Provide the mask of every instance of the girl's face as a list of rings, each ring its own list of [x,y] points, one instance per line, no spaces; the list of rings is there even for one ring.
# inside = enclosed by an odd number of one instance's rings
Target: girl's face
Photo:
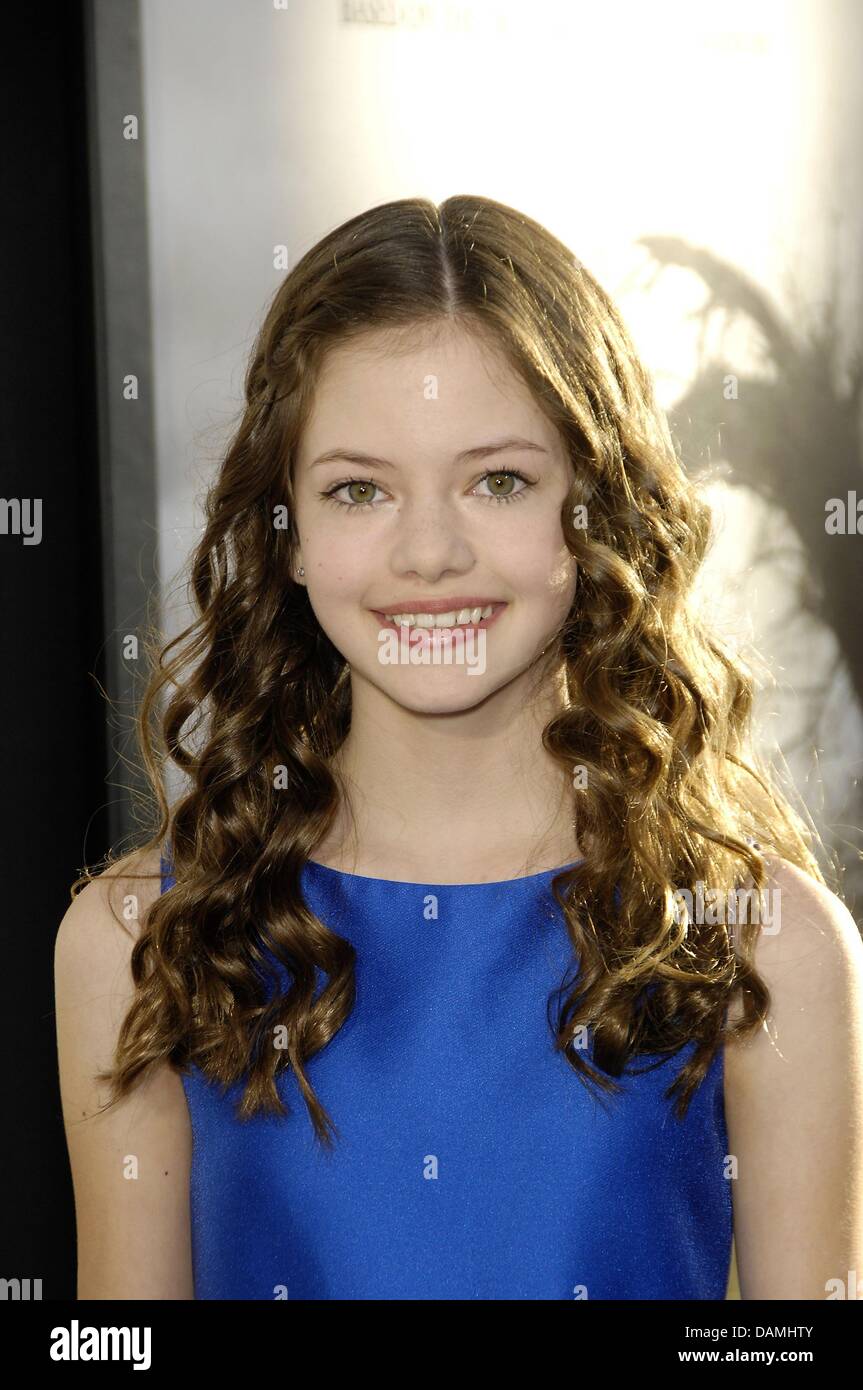
[[[295,566],[303,566],[310,602],[322,629],[350,665],[352,682],[365,681],[412,712],[453,713],[472,708],[525,673],[558,630],[572,605],[576,581],[575,562],[564,543],[560,515],[572,476],[563,441],[522,382],[495,349],[451,323],[429,339],[420,336],[412,350],[387,353],[385,330],[329,352],[320,376],[313,411],[295,460],[294,487],[299,550]]]

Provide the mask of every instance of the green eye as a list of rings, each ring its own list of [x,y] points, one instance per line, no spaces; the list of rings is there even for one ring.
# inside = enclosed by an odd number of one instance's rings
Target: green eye
[[[372,479],[347,479],[329,490],[319,494],[324,500],[333,502],[335,505],[356,510],[369,508],[374,505],[369,499],[378,486]],[[349,493],[349,500],[345,500],[336,495],[346,489],[357,489],[353,494]]]
[[[371,478],[354,478],[345,480],[318,495],[323,499],[341,507],[353,510],[369,510],[376,506],[373,495],[380,487]],[[523,497],[536,485],[515,469],[486,473],[475,486],[488,482],[492,485],[492,491],[476,494],[486,500],[506,503]],[[517,490],[513,490],[516,481],[524,485]],[[347,491],[347,498],[342,498],[337,494]]]
[[[488,493],[478,494],[489,500],[507,502],[524,497],[533,484],[517,471],[508,470],[485,474],[480,483],[488,482],[492,485],[503,484],[505,491],[492,490]],[[525,485],[516,491],[512,491],[512,485],[516,480],[521,482]]]
[[[366,503],[375,489],[376,485],[369,482],[360,481],[356,481],[344,485],[347,487],[349,496],[352,502],[358,504]],[[350,489],[357,489],[359,493],[352,493]]]
[[[510,474],[496,474],[488,476],[489,485],[493,487],[502,482],[505,486],[503,493],[497,493],[494,495],[511,495],[512,489],[514,482],[514,475]]]

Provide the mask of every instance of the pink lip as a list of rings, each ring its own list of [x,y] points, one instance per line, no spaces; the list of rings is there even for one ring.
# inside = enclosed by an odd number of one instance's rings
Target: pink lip
[[[488,628],[494,623],[507,606],[505,602],[494,604],[492,613],[487,619],[483,619],[476,623],[457,623],[448,628],[425,628],[415,627],[405,628],[401,625],[389,621],[384,613],[377,610],[371,610],[382,628],[397,632],[406,631],[410,639],[416,640],[413,636],[413,632],[422,632],[432,637],[436,634],[472,629],[476,630]],[[395,607],[395,612],[423,612],[436,613],[450,611],[453,607],[457,612],[459,608],[487,606],[489,601],[487,599],[485,604],[461,602],[457,605],[429,607],[412,609]]]
[[[483,607],[501,603],[488,597],[464,596],[456,596],[451,598],[415,599],[394,602],[387,605],[385,609],[371,611],[383,614],[390,613],[425,613],[438,614],[453,610],[458,611],[463,608]]]

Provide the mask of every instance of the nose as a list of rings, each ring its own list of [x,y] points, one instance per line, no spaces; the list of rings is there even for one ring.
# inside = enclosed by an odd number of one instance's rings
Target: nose
[[[417,574],[430,584],[447,572],[465,574],[474,566],[476,557],[466,532],[465,523],[452,504],[442,497],[426,497],[405,501],[397,516],[389,559],[393,574]]]

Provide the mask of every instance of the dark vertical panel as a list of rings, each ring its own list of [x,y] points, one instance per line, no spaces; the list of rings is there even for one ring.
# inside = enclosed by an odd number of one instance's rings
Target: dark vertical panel
[[[105,706],[94,679],[104,680],[100,497],[97,440],[82,10],[77,4],[14,8],[5,16],[2,142],[4,213],[1,223],[3,280],[0,493],[5,499],[42,499],[41,542],[25,545],[23,534],[0,534],[3,678],[0,682],[3,882],[2,921],[2,1035],[4,1118],[2,1148],[0,1275],[43,1279],[43,1298],[73,1294],[73,1211],[57,1084],[53,999],[53,948],[57,925],[69,902],[69,886],[86,859],[97,858],[107,846]]]
[[[102,553],[105,606],[105,675],[112,706],[109,729],[109,822],[112,841],[119,849],[136,828],[131,793],[147,791],[146,779],[139,771],[133,716],[146,676],[144,653],[140,638],[147,619],[158,622],[156,497],[146,173],[147,124],[143,101],[139,0],[90,0],[85,9],[87,128],[91,175],[89,188],[93,247],[99,444],[103,528],[106,541]],[[130,657],[123,649],[126,636],[139,638],[138,657]],[[128,399],[124,384],[133,376],[137,382],[138,399]]]
[[[128,791],[136,778],[117,763],[116,750],[127,752],[134,679],[143,666],[124,663],[121,637],[140,628],[156,568],[147,243],[142,146],[123,143],[116,116],[132,111],[142,120],[137,4],[90,2],[13,8],[4,25],[5,70],[2,91],[2,358],[0,377],[0,653],[0,767],[2,771],[2,1034],[4,1121],[0,1153],[0,1278],[41,1279],[43,1299],[75,1297],[74,1207],[59,1097],[53,1005],[53,950],[57,926],[69,903],[69,887],[85,864],[93,864],[133,826]],[[122,410],[122,376],[133,371],[141,380],[141,400]],[[41,530],[25,538],[41,507]],[[119,706],[119,717],[109,709],[104,692]]]

